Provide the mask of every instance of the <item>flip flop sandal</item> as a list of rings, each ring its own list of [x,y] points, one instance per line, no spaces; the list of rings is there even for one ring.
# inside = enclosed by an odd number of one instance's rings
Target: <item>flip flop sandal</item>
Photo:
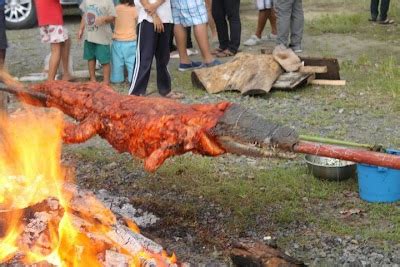
[[[211,52],[212,55],[216,55],[224,51],[224,50],[220,48],[216,48],[215,50]]]
[[[378,21],[379,24],[388,25],[389,24],[393,24],[394,22],[395,21],[391,19],[387,19],[383,21]]]
[[[184,94],[177,92],[172,92],[171,90],[171,92],[164,96],[165,97],[171,99],[181,99],[185,98]]]
[[[229,50],[225,50],[221,52],[216,55],[218,58],[229,57],[233,56],[236,54]]]

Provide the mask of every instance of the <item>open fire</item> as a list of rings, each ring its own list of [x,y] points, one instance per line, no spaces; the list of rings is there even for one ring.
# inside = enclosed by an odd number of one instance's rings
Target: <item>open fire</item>
[[[42,263],[59,266],[177,266],[175,255],[168,256],[161,246],[141,235],[136,225],[131,221],[111,212],[89,192],[80,190],[71,184],[71,178],[65,168],[61,167],[61,151],[63,124],[62,114],[58,112],[30,111],[15,112],[12,116],[2,116],[0,122],[0,263],[12,264],[17,263],[29,264]]]

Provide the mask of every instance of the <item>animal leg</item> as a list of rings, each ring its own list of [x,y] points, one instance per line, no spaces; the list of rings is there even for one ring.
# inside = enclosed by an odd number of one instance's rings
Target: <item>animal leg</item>
[[[65,143],[81,143],[86,141],[98,133],[102,129],[102,125],[100,120],[97,115],[91,115],[81,122],[82,123],[77,124],[66,122],[65,123],[63,135],[63,139]]]
[[[176,154],[176,152],[173,148],[167,147],[162,147],[152,152],[149,157],[145,159],[145,166],[144,166],[146,171],[153,172],[159,168],[163,163],[166,159]]]

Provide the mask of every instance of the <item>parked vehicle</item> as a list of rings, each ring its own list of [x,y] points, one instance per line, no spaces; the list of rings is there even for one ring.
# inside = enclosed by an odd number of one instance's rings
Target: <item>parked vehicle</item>
[[[6,25],[8,29],[20,29],[32,27],[37,24],[36,12],[34,4],[34,0],[6,0],[5,12],[6,20]],[[61,0],[61,5],[78,5],[82,0]]]

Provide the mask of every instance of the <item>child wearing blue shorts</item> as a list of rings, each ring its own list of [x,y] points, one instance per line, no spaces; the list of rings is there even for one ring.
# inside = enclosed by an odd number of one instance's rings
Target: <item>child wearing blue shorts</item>
[[[81,39],[86,28],[86,36],[84,46],[84,59],[89,61],[88,62],[90,81],[96,82],[95,70],[97,59],[103,68],[103,83],[107,85],[110,83],[110,72],[111,52],[110,45],[112,41],[112,36],[111,23],[114,22],[116,15],[114,4],[112,0],[83,0],[79,8],[83,11],[83,14],[81,24],[78,33],[78,39]]]
[[[116,6],[116,15],[113,38],[111,49],[112,62],[111,67],[111,83],[121,83],[125,81],[124,72],[124,67],[126,67],[128,74],[128,78],[129,84],[132,80],[136,55],[137,43],[136,41],[137,37],[136,31],[138,14],[134,4],[134,0],[119,0],[120,4]]]

